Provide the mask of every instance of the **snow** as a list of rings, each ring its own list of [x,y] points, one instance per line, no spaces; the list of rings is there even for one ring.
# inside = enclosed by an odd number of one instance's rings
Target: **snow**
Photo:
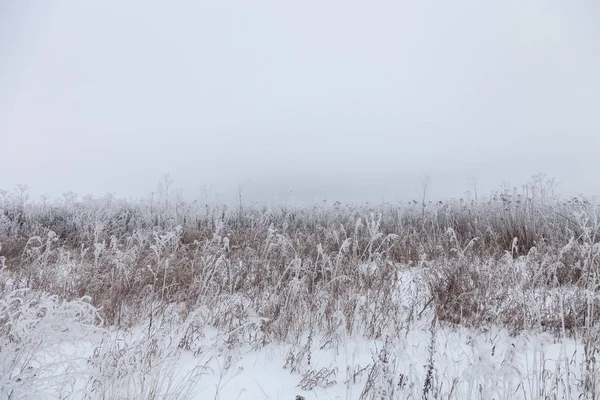
[[[402,332],[387,332],[380,338],[370,340],[360,336],[347,336],[343,331],[333,340],[329,336],[309,333],[302,335],[297,343],[270,343],[260,347],[233,343],[229,335],[208,326],[190,331],[193,315],[178,324],[173,317],[153,321],[154,326],[140,325],[130,330],[98,328],[91,319],[81,319],[81,313],[89,309],[85,302],[60,302],[54,296],[38,298],[50,312],[32,327],[27,317],[15,326],[23,326],[21,341],[27,344],[27,354],[14,347],[16,358],[4,358],[3,370],[10,370],[9,360],[20,364],[19,373],[4,377],[0,392],[15,399],[53,399],[76,398],[144,399],[151,398],[180,399],[296,399],[296,395],[307,400],[393,398],[422,398],[430,363],[432,385],[442,398],[529,399],[553,392],[560,398],[573,398],[581,380],[585,350],[583,343],[568,339],[559,340],[548,334],[523,333],[514,337],[505,329],[493,326],[476,332],[459,326],[437,326],[430,311],[426,311]],[[406,274],[398,297],[401,302],[414,295],[415,275]],[[67,323],[62,326],[52,325],[52,313]],[[3,342],[2,353],[7,354],[10,343]],[[188,339],[185,346],[181,345],[183,337]]]

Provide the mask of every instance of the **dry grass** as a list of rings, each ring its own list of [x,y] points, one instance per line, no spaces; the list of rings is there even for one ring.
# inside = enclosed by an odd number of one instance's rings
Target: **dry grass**
[[[186,203],[178,198],[156,198],[135,205],[110,197],[77,201],[71,193],[63,202],[38,204],[24,201],[22,194],[12,197],[6,193],[0,206],[0,240],[6,268],[21,286],[48,292],[69,299],[90,296],[108,323],[128,326],[144,320],[170,304],[180,304],[185,313],[200,307],[216,311],[206,317],[230,329],[251,315],[268,322],[257,323],[266,337],[283,339],[310,328],[328,329],[335,313],[343,316],[347,330],[378,338],[382,333],[382,321],[391,321],[398,330],[404,326],[390,307],[400,272],[412,267],[426,272],[432,303],[440,320],[476,326],[493,323],[510,326],[514,331],[535,328],[561,330],[556,316],[561,298],[566,330],[576,330],[597,319],[597,306],[592,314],[584,312],[590,306],[586,292],[595,292],[598,282],[598,206],[577,198],[567,202],[548,197],[552,186],[539,178],[519,192],[505,190],[477,203],[460,200],[447,203],[367,206],[346,206],[339,204],[309,208],[226,207]],[[223,304],[227,304],[231,316],[221,319]]]
[[[595,363],[600,309],[598,290],[600,282],[599,205],[579,198],[564,202],[551,196],[551,187],[538,179],[523,189],[495,193],[484,201],[452,201],[447,203],[367,206],[316,206],[312,208],[209,206],[171,196],[133,204],[110,197],[78,200],[72,195],[54,204],[29,202],[4,194],[0,203],[0,253],[3,278],[0,283],[13,289],[27,288],[75,301],[87,295],[107,324],[123,328],[149,322],[148,332],[168,315],[190,322],[180,337],[180,347],[193,350],[205,325],[215,327],[231,349],[243,343],[259,348],[277,340],[298,343],[310,332],[319,332],[325,340],[318,346],[337,349],[345,335],[360,335],[373,339],[401,337],[422,314],[436,315],[437,324],[465,326],[477,330],[493,324],[508,328],[515,335],[525,330],[551,333],[557,336],[575,336],[585,341],[589,367]],[[333,370],[306,368],[303,387],[326,386],[336,379]],[[371,365],[369,383],[400,372],[386,370],[387,346]],[[423,284],[413,294],[400,293],[405,273],[414,273]],[[590,367],[585,385],[596,388],[594,368]],[[427,397],[434,393],[433,377],[422,389]],[[367,390],[362,398],[378,397]]]

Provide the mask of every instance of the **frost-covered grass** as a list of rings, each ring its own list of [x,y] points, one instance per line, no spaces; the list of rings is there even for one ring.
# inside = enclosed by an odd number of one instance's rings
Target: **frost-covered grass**
[[[401,205],[321,205],[310,208],[243,206],[229,207],[185,202],[162,187],[158,196],[133,204],[112,197],[80,199],[71,193],[54,202],[29,202],[24,190],[0,193],[0,396],[12,399],[46,398],[135,399],[256,399],[386,399],[390,398],[487,399],[600,398],[598,354],[600,338],[598,285],[600,281],[599,204],[580,198],[565,201],[554,197],[551,183],[538,178],[521,190],[504,190],[483,199],[476,198],[433,204],[424,201]]]

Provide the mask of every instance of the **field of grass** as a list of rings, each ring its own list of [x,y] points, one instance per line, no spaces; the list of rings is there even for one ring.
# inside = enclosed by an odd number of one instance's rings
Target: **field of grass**
[[[243,205],[231,206],[186,202],[165,190],[143,201],[132,203],[110,196],[80,199],[71,193],[56,201],[28,199],[25,188],[0,192],[0,398],[15,399],[486,399],[600,399],[600,295],[600,202],[590,198],[559,199],[551,181],[538,178],[520,188],[444,202],[414,201],[402,204],[323,204],[307,207]]]

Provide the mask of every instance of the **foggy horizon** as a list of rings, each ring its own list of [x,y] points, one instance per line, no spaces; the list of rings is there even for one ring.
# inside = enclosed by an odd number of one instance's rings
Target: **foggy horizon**
[[[264,0],[252,3],[207,0],[198,2],[103,2],[99,5],[65,0],[50,3],[6,2],[0,8],[0,189],[11,190],[19,184],[29,185],[33,201],[44,193],[56,198],[69,191],[100,196],[110,192],[122,198],[144,198],[167,172],[188,199],[201,199],[209,193],[215,200],[236,201],[240,189],[247,202],[354,202],[409,201],[418,196],[422,176],[431,177],[429,196],[433,199],[461,198],[469,189],[469,178],[476,178],[482,196],[500,188],[503,182],[518,188],[540,173],[556,180],[560,196],[600,196],[600,130],[600,25],[600,4],[590,1],[571,2],[526,0],[480,2],[465,0],[450,3],[377,1],[372,3],[334,1],[291,3]]]

